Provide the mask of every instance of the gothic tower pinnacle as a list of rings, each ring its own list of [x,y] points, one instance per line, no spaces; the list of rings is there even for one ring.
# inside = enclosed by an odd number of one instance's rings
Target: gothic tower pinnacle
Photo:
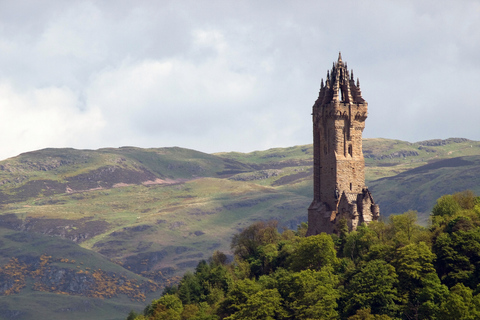
[[[342,220],[347,223],[350,230],[355,230],[358,225],[363,222],[367,223],[379,218],[379,207],[375,203],[371,194],[365,185],[364,162],[362,147],[362,133],[364,129],[368,106],[367,102],[363,99],[358,78],[356,84],[353,75],[353,69],[350,73],[339,52],[338,60],[328,72],[325,85],[322,80],[319,95],[313,107],[314,173],[314,199],[308,210],[308,222],[309,226],[307,235],[314,235],[322,232],[333,233],[338,232],[338,225]]]

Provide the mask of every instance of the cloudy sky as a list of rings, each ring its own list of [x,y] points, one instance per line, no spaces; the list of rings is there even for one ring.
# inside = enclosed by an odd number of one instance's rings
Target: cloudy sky
[[[198,1],[139,0],[127,1],[0,0],[0,160],[28,151],[49,147],[70,147],[84,149],[127,146],[152,147],[180,146],[206,152],[233,151],[250,151],[312,143],[311,108],[318,94],[320,82],[341,50],[343,59],[359,78],[363,94],[370,106],[364,138],[380,137],[414,141],[458,136],[480,141],[480,1],[405,0],[351,1],[212,0]]]

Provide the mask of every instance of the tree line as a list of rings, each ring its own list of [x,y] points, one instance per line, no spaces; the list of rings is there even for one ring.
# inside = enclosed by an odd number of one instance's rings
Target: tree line
[[[301,224],[296,231],[288,230],[278,231],[278,225],[276,221],[254,223],[232,238],[231,247],[234,254],[231,262],[223,252],[215,252],[209,261],[201,261],[193,272],[186,273],[177,286],[166,288],[162,296],[148,305],[142,314],[130,313],[127,320],[190,319],[199,320],[228,319],[346,319],[350,320],[427,319],[480,319],[480,199],[471,190],[440,197],[432,210],[429,225],[424,227],[417,224],[417,214],[413,211],[391,216],[383,221],[374,221],[368,225],[360,225],[356,231],[349,232],[346,221],[340,221],[341,230],[338,235],[321,234],[305,238],[307,224]]]

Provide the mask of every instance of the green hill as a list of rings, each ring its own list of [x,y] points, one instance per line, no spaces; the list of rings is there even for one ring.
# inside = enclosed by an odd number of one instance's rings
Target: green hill
[[[47,149],[25,153],[0,162],[0,244],[3,254],[0,258],[0,266],[8,266],[12,259],[29,255],[24,263],[30,266],[24,275],[26,285],[16,293],[4,296],[0,306],[1,314],[16,314],[18,299],[60,299],[86,297],[93,307],[103,303],[114,308],[116,304],[136,308],[138,302],[127,303],[131,298],[120,292],[105,300],[89,296],[88,292],[74,293],[55,287],[48,292],[36,290],[35,266],[43,255],[52,256],[49,262],[52,268],[62,259],[80,261],[92,271],[99,269],[110,275],[114,274],[146,284],[150,280],[155,282],[157,291],[197,265],[199,260],[208,258],[216,249],[230,253],[231,236],[256,221],[278,220],[281,227],[294,228],[307,219],[306,209],[312,200],[312,145],[306,145],[245,153],[227,153],[209,154],[181,148],[144,149],[128,147],[93,150]],[[399,213],[411,209],[427,214],[440,195],[467,189],[477,190],[480,152],[480,142],[457,138],[444,140],[433,140],[414,143],[384,139],[365,139],[364,144],[367,182],[381,208],[381,214]],[[65,284],[75,286],[75,274],[82,270],[82,265],[67,264]],[[21,250],[11,238],[21,239],[34,236],[30,244]],[[52,242],[52,251],[41,250],[37,236]],[[75,255],[79,251],[96,258],[94,262],[83,261]],[[72,246],[67,253],[56,249],[56,240]],[[107,292],[116,286],[115,281],[102,279],[111,285],[102,287],[102,292]],[[0,288],[12,278],[8,274],[0,279]],[[32,312],[37,306],[25,303],[25,312]],[[89,318],[106,319],[93,310]],[[70,308],[82,315],[82,308],[74,306]],[[34,250],[26,255],[22,250]]]
[[[395,176],[383,178],[377,180],[370,183],[370,187],[377,201],[381,204],[382,211],[390,213],[401,213],[411,210],[416,210],[422,213],[428,213],[437,199],[442,195],[467,190],[471,190],[480,195],[480,156],[467,156],[440,160],[405,171]]]
[[[7,288],[0,292],[4,297],[0,306],[1,314],[28,320],[36,311],[53,319],[63,317],[74,318],[121,319],[127,308],[141,309],[142,298],[118,284],[128,282],[141,286],[137,293],[160,295],[159,290],[196,265],[200,259],[206,258],[216,249],[228,252],[231,235],[255,220],[278,219],[293,228],[304,219],[303,211],[310,199],[305,196],[309,168],[285,167],[272,172],[227,158],[179,148],[146,149],[128,148],[91,150],[49,149],[26,153],[0,162],[0,199],[2,213],[0,217],[0,244],[3,254],[0,263],[6,271],[0,279],[0,287]],[[15,263],[21,264],[22,284],[14,293],[8,284],[17,278],[7,270],[18,267]],[[91,285],[90,289],[76,292],[67,289],[78,287],[78,278],[84,272],[90,273],[86,276]],[[304,177],[297,176],[291,188],[284,188],[285,182],[278,182],[276,187],[271,186],[277,179],[302,172]],[[47,281],[48,287],[40,279],[55,279],[59,272],[64,275],[55,286]],[[31,239],[28,244],[21,242],[21,249],[14,248],[13,233],[16,240]],[[66,307],[60,309],[41,303],[48,299]],[[42,258],[48,257],[48,269],[37,269]],[[50,247],[42,249],[42,239],[48,239]],[[66,243],[70,245],[68,252],[57,249]],[[89,253],[91,257],[83,261],[84,253]]]
[[[159,288],[157,284],[114,263],[100,254],[83,248],[71,241],[56,237],[51,237],[32,232],[20,232],[2,227],[0,229],[0,293],[2,297],[0,304],[0,319],[31,319],[35,318],[62,319],[84,319],[88,317],[107,319],[120,319],[132,309],[140,309],[146,299],[154,297]],[[11,224],[16,222],[14,217],[7,215],[2,221],[10,220]]]

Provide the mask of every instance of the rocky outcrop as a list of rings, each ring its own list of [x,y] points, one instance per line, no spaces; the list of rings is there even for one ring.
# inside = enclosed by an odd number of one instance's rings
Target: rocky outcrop
[[[264,180],[269,178],[278,176],[282,171],[277,169],[265,169],[267,170],[262,170],[246,173],[238,174],[228,179],[238,181],[247,181]]]
[[[408,157],[417,156],[420,154],[416,151],[412,150],[400,150],[402,151],[397,151],[387,155],[377,155],[372,153],[366,152],[364,154],[364,158],[369,158],[377,160],[391,159],[398,158],[403,158]]]
[[[103,233],[108,229],[109,225],[106,221],[100,220],[80,219],[76,220],[62,219],[50,219],[34,218],[28,217],[23,220],[19,219],[15,214],[5,214],[0,216],[0,226],[17,231],[38,233],[51,236],[57,236],[79,243]]]
[[[441,146],[453,143],[461,143],[470,141],[469,139],[463,138],[449,138],[447,139],[435,139],[417,142],[416,144],[423,146]]]
[[[128,278],[122,274],[117,274],[113,272],[106,272],[100,269],[95,270],[77,265],[74,260],[59,258],[53,259],[51,256],[43,255],[39,257],[34,257],[26,256],[22,258],[12,258],[8,264],[0,268],[0,295],[8,295],[17,293],[25,287],[28,283],[32,283],[31,289],[37,291],[41,291],[101,298],[110,298],[121,294],[125,294],[132,299],[137,300],[144,300],[146,292],[154,291],[158,290],[159,286],[151,281],[145,281],[141,282]],[[59,263],[65,265],[71,264],[73,268],[55,265]]]
[[[65,185],[74,190],[86,190],[99,187],[106,188],[110,188],[119,183],[132,184],[140,184],[145,181],[152,181],[157,179],[158,177],[144,168],[140,168],[137,170],[128,169],[114,166],[106,166],[85,173],[74,176],[68,179]],[[64,187],[63,191],[65,191]]]

